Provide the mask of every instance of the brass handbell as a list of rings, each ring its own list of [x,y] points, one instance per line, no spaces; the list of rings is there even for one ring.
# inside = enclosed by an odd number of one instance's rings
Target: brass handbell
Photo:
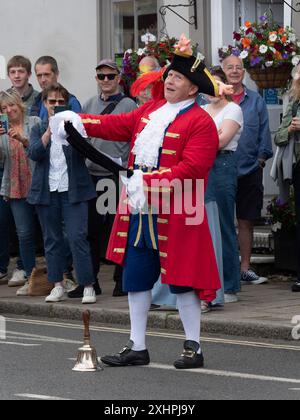
[[[83,347],[79,349],[78,354],[77,361],[73,371],[80,372],[94,372],[101,369],[99,365],[98,360],[97,353],[95,348],[91,347],[90,332],[90,318],[91,316],[90,311],[86,311],[83,313],[84,333],[84,343]]]

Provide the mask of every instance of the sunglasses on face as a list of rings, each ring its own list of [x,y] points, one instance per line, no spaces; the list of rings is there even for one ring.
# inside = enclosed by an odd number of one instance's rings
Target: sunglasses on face
[[[67,102],[63,99],[49,99],[47,100],[50,106],[51,105],[55,105],[64,106],[66,103]]]
[[[114,79],[119,75],[117,74],[103,74],[99,73],[101,74],[97,74],[97,78],[101,81],[103,81],[107,78],[110,81],[116,80]]]

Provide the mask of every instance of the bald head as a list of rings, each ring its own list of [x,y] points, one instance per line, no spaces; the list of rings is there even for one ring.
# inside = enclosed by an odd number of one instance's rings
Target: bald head
[[[228,83],[234,86],[235,91],[236,90],[242,86],[245,75],[245,70],[244,65],[242,59],[236,56],[232,55],[223,60],[222,64],[222,68],[226,76]]]
[[[139,64],[139,68],[141,73],[146,73],[160,69],[160,65],[156,57],[152,56],[146,56],[148,57],[144,57]]]

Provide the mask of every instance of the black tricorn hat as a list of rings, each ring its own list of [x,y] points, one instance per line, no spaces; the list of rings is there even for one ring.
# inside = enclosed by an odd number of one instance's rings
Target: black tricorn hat
[[[176,51],[174,58],[170,66],[166,70],[164,74],[164,80],[168,77],[169,72],[172,70],[176,71],[182,74],[187,78],[194,84],[199,87],[199,92],[205,94],[212,96],[219,96],[219,89],[217,84],[214,78],[210,73],[202,60],[203,56],[199,53],[197,57],[182,54],[178,51]]]

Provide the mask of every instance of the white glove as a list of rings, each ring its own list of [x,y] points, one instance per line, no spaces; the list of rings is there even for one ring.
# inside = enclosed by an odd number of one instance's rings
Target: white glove
[[[66,140],[67,136],[64,125],[66,121],[70,121],[74,127],[84,138],[88,137],[81,119],[79,115],[71,111],[64,111],[66,112],[59,113],[54,116],[50,118],[50,128],[52,135],[52,142],[58,142],[64,145],[69,146],[69,144]]]
[[[140,170],[135,170],[133,176],[129,179],[122,176],[121,177],[123,183],[126,187],[130,205],[133,209],[141,211],[146,203],[146,197],[144,191],[144,183],[143,172]]]

